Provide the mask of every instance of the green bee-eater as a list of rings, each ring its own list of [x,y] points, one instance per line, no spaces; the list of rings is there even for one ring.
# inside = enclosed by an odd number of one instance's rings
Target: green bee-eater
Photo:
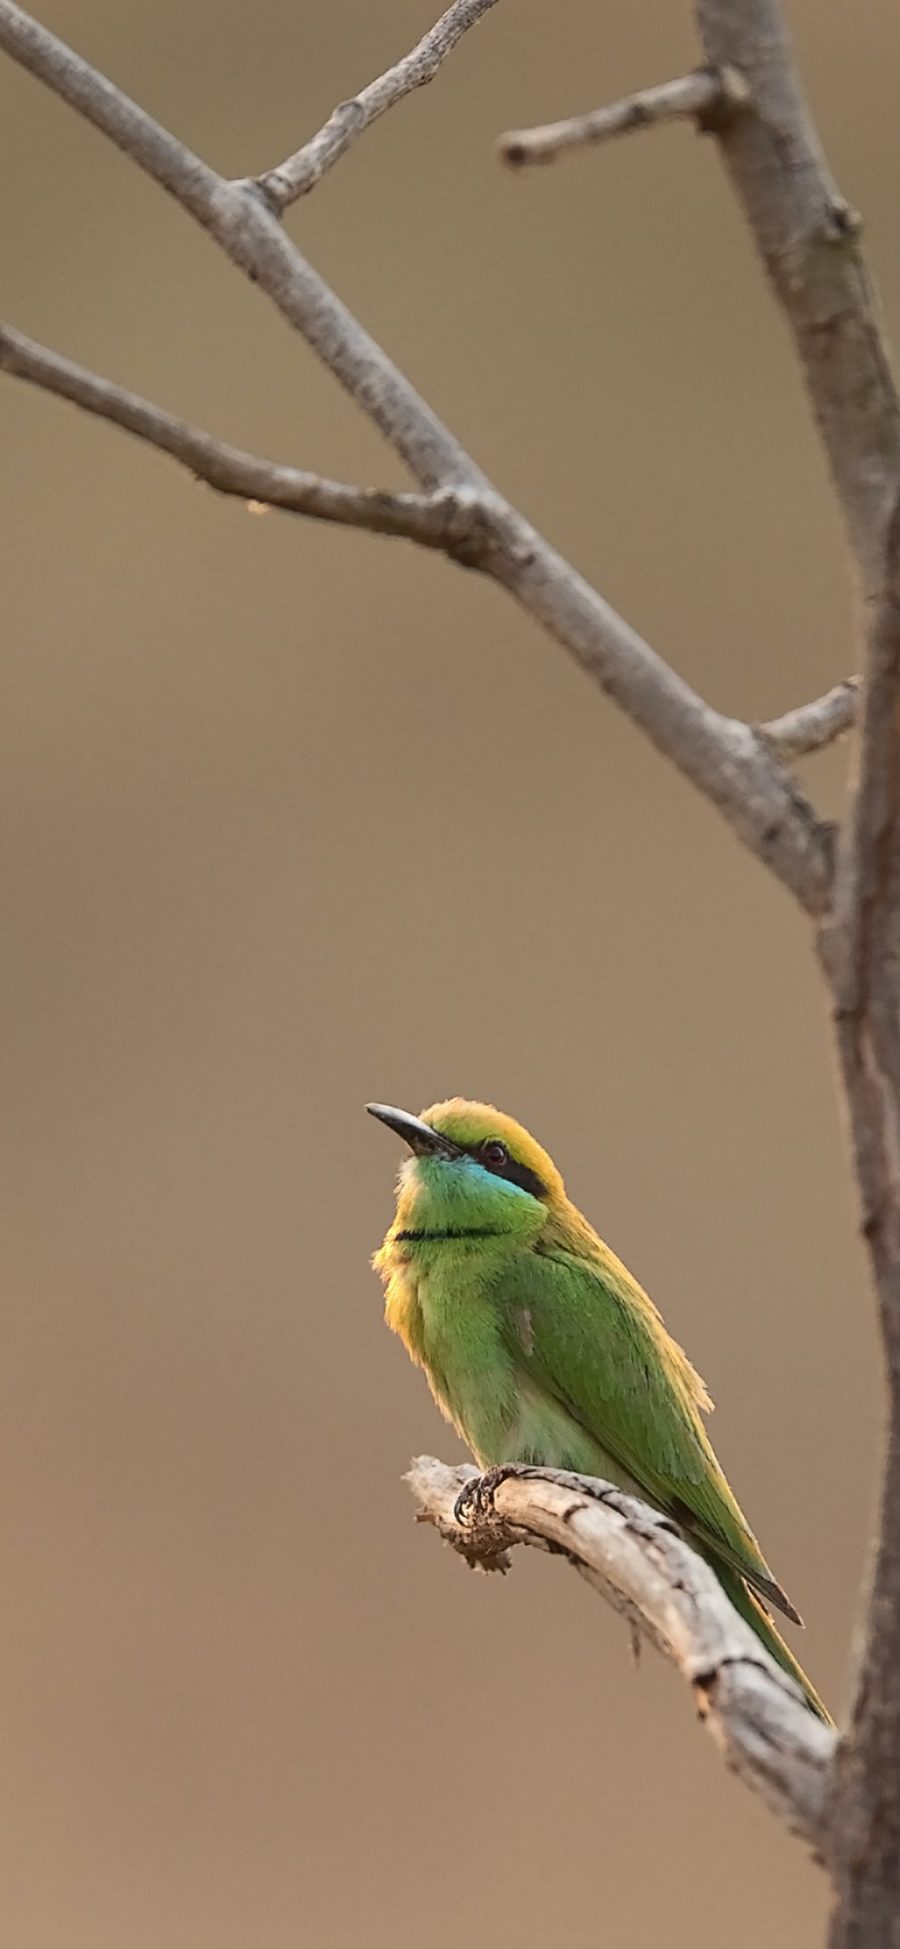
[[[379,1104],[368,1110],[404,1139],[413,1154],[401,1169],[395,1218],[373,1262],[386,1286],[386,1319],[426,1375],[434,1398],[483,1469],[518,1461],[602,1476],[665,1512],[707,1560],[734,1606],[783,1669],[799,1683],[813,1712],[830,1719],[815,1690],[775,1628],[765,1607],[772,1604],[797,1623],[802,1621],[771,1573],[716,1460],[700,1415],[712,1406],[704,1385],[643,1290],[569,1200],[560,1173],[547,1153],[514,1120],[488,1105],[456,1098],[414,1116]]]

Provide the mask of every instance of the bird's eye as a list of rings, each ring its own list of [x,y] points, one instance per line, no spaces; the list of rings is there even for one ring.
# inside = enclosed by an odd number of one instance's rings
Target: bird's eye
[[[485,1164],[492,1169],[502,1169],[509,1161],[509,1153],[505,1145],[498,1140],[490,1140],[483,1145],[481,1155]]]

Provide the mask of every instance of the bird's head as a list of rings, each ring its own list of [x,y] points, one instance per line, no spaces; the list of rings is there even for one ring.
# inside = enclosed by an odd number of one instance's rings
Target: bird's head
[[[405,1141],[413,1155],[401,1168],[395,1229],[411,1237],[513,1234],[525,1239],[537,1237],[552,1210],[566,1201],[562,1177],[550,1157],[524,1128],[492,1106],[455,1097],[425,1110],[420,1117],[381,1104],[369,1104],[367,1110]]]

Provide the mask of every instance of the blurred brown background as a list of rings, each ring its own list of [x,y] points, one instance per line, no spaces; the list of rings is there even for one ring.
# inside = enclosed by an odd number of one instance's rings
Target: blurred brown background
[[[718,1448],[776,1569],[808,1617],[802,1656],[840,1709],[873,1489],[881,1388],[818,985],[803,924],[773,882],[560,653],[489,586],[409,548],[225,504],[117,432],[8,380],[3,386],[3,1018],[6,1210],[2,1386],[2,1904],[10,1949],[342,1949],[599,1940],[628,1945],[813,1944],[821,1938],[825,1887],[801,1851],[722,1769],[675,1678],[652,1656],[634,1673],[621,1625],[556,1565],[520,1560],[507,1582],[475,1580],[413,1524],[401,1473],[413,1451],[459,1452],[382,1318],[368,1259],[389,1217],[396,1148],[361,1112],[372,1095],[414,1108],[454,1091],[491,1097],[531,1124],[565,1168],[571,1190],[652,1291],[714,1390]],[[507,0],[459,49],[435,86],[403,104],[287,219],[292,234],[509,492],[716,704],[756,717],[810,696],[851,667],[840,533],[788,347],[710,147],[677,128],[516,178],[493,160],[500,128],[583,108],[695,62],[689,6]],[[338,474],[399,482],[398,468],[298,340],[161,193],[36,84],[8,65],[0,75],[5,305],[17,325],[246,446]],[[233,174],[273,164],[432,21],[437,1],[43,0],[42,16],[212,161]],[[808,0],[792,16],[823,135],[844,190],[863,208],[889,318],[900,303],[896,226],[898,18],[888,0],[822,9]],[[815,765],[815,789],[838,806],[846,751]]]

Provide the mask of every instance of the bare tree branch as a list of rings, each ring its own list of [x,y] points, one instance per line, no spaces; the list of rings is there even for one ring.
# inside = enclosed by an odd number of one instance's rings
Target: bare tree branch
[[[0,0],[0,47],[80,113],[201,220],[220,182],[220,178],[112,83],[10,0]]]
[[[75,364],[11,328],[0,323],[0,368],[115,424],[174,458],[197,478],[222,493],[284,510],[389,536],[407,537],[423,545],[452,550],[470,538],[473,526],[473,507],[457,489],[436,489],[432,494],[394,493],[346,484],[246,453],[177,418],[160,407]]]
[[[696,12],[706,57],[716,68],[736,70],[746,85],[754,112],[730,117],[716,133],[729,174],[792,331],[833,476],[862,591],[877,595],[883,586],[884,539],[900,484],[900,407],[860,241],[860,219],[837,190],[821,150],[794,67],[788,35],[778,0],[696,0]]]
[[[600,594],[511,508],[497,515],[499,545],[483,564],[598,682],[607,693],[725,816],[743,842],[768,865],[812,915],[822,911],[828,900],[831,874],[831,835],[815,816],[788,770],[756,732],[739,720],[725,717],[704,702],[604,600]]]
[[[379,428],[422,485],[483,485],[482,474],[414,389],[286,237],[263,197],[254,187],[227,182],[68,47],[9,0],[0,0],[0,46],[92,123],[169,192],[204,227],[243,272],[257,282]]]
[[[778,0],[695,0],[698,23],[708,63],[707,69],[584,116],[531,131],[514,131],[501,138],[501,150],[510,162],[544,161],[568,147],[599,140],[672,115],[694,115],[715,132],[750,227],[792,329],[840,501],[861,586],[868,594],[880,591],[884,535],[900,482],[900,404],[860,243],[860,220],[835,186],[810,119],[792,61],[788,37]],[[716,115],[714,80],[717,76],[723,112]]]
[[[497,140],[501,159],[514,166],[549,163],[570,150],[593,146],[618,136],[676,119],[690,119],[705,128],[718,123],[748,101],[747,86],[735,70],[703,68],[675,80],[642,90],[608,106],[542,126],[507,131]]]
[[[785,760],[794,759],[819,752],[852,728],[857,721],[859,706],[859,678],[852,677],[842,681],[820,697],[759,726],[760,735]]]
[[[720,809],[744,842],[776,873],[812,915],[827,903],[831,866],[829,837],[775,755],[750,727],[716,712],[701,699],[505,501],[400,372],[295,249],[257,188],[223,180],[57,39],[7,0],[0,0],[0,45],[95,124],[175,196],[242,269],[264,289],[407,463],[423,487],[465,488],[478,512],[476,539],[452,552],[496,577],[558,639],[693,783]]]
[[[407,94],[429,83],[462,37],[496,4],[496,0],[455,0],[437,22],[406,55],[352,98],[339,103],[321,129],[289,159],[254,179],[277,214],[313,188],[363,131]]]
[[[470,1467],[450,1468],[431,1457],[415,1459],[407,1477],[421,1516],[471,1562],[486,1568],[506,1568],[508,1549],[519,1543],[563,1553],[600,1594],[675,1665],[692,1690],[705,1725],[733,1769],[792,1830],[821,1851],[826,1837],[825,1814],[836,1743],[836,1734],[809,1711],[792,1679],[782,1672],[730,1604],[711,1570],[659,1513],[607,1483],[569,1473],[528,1467],[513,1471],[491,1488],[489,1476],[461,1523],[455,1508],[461,1490],[479,1477]]]

